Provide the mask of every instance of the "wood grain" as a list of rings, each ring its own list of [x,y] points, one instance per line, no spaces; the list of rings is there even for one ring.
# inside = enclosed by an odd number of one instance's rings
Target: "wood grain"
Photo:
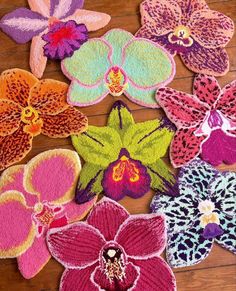
[[[200,264],[186,268],[175,269],[178,291],[200,291],[204,290],[211,291],[233,291],[236,287],[236,259],[233,254],[223,249],[219,246],[215,245],[211,253],[205,261]],[[36,277],[31,280],[24,280],[17,269],[17,264],[15,259],[9,259],[5,260],[0,260],[0,291],[54,291],[58,290],[59,282],[63,270],[62,266],[52,259],[47,265]],[[101,30],[90,34],[91,37],[97,37],[101,36],[108,30],[112,28],[122,28],[134,33],[140,28],[140,19],[139,8],[140,0],[118,0],[114,1],[108,0],[85,0],[85,8],[102,12],[109,13],[112,17],[110,24],[105,28]],[[0,72],[6,69],[17,67],[29,70],[29,52],[30,44],[20,45],[16,45],[11,39],[0,31]],[[50,139],[42,135],[40,135],[33,140],[33,149],[21,163],[25,163],[39,153],[48,149],[59,148],[66,148],[73,149],[70,139]],[[89,117],[89,124],[100,126],[106,125],[107,115],[116,97],[108,96],[98,105],[80,109]],[[177,73],[170,87],[190,93],[194,76],[182,63],[179,57],[175,57],[177,69]],[[123,199],[120,203],[128,209],[132,214],[145,213],[149,213],[149,205],[154,193],[151,191],[143,197],[136,200],[129,198]],[[136,121],[141,121],[153,119],[164,115],[163,110],[146,109],[130,102],[126,97],[122,96],[119,99],[123,100],[129,106],[133,113]],[[217,79],[222,87],[236,78],[236,34],[234,36],[227,46],[227,51],[230,58],[230,72],[225,76]],[[211,9],[219,11],[229,16],[236,22],[236,0],[207,0]],[[43,78],[52,78],[70,83],[61,72],[59,62],[49,62]],[[18,7],[27,6],[27,0],[0,0],[0,17]],[[228,167],[221,165],[219,169],[236,171],[236,165]],[[170,165],[168,156],[165,156],[165,162]]]

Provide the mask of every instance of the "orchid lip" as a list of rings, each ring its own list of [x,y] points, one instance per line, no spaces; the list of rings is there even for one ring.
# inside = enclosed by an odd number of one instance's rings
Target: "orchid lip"
[[[117,66],[114,66],[110,68],[105,75],[105,85],[108,89],[111,95],[117,97],[123,94],[125,90],[126,90],[128,86],[128,81],[127,83],[128,78],[125,72],[121,67]]]

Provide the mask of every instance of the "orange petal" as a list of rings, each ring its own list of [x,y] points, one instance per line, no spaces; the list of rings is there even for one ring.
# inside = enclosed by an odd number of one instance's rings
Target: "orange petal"
[[[7,100],[1,100],[0,98],[0,136],[4,136],[9,135],[13,133],[19,128],[21,120],[21,107],[17,104],[14,102]]]
[[[37,78],[33,76],[34,75],[24,70],[18,69],[11,69],[3,72],[0,77],[0,99],[6,99],[11,100],[24,107],[26,107],[28,104],[29,93],[31,88],[38,80]]]
[[[42,133],[50,137],[56,138],[60,138],[67,137],[74,134],[79,134],[83,132],[87,129],[88,124],[88,120],[86,116],[78,110],[72,107],[69,107],[69,108],[55,116],[50,115],[40,116],[43,120],[43,124]]]
[[[23,131],[23,125],[21,124],[20,128],[12,134],[4,137],[0,137],[0,170],[2,170],[8,167],[13,164],[18,162],[24,158],[31,149],[32,147],[32,135]]]
[[[54,80],[49,79],[45,79],[45,80],[40,81],[32,88],[30,93],[29,104],[39,112],[39,113],[44,114],[51,115],[55,115],[61,112],[62,112],[70,106],[66,102],[68,87],[69,86],[65,83]]]

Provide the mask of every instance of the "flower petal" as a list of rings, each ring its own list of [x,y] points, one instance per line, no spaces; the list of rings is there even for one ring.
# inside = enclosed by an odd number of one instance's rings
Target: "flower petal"
[[[222,47],[226,46],[232,37],[234,32],[234,22],[230,18],[223,14],[219,12],[208,9],[204,10],[196,11],[192,14],[189,24],[189,27],[191,31],[191,34],[196,40],[199,44],[206,48],[211,48]]]
[[[167,260],[170,265],[174,268],[191,266],[199,263],[205,259],[209,254],[212,248],[213,244],[213,239],[206,239],[202,236],[203,230],[200,225],[200,220],[198,219],[194,221],[193,220],[193,224],[191,228],[184,232],[180,232],[173,234],[168,237],[167,248]]]
[[[51,257],[46,244],[46,240],[44,236],[39,237],[41,238],[35,238],[35,239],[31,247],[23,254],[17,258],[18,266],[19,269],[21,273],[25,279],[30,279],[37,275],[48,262]]]
[[[213,106],[219,96],[221,92],[221,89],[219,84],[215,77],[206,75],[199,74],[195,76],[193,87],[193,95],[196,95],[200,101],[206,103],[211,107]]]
[[[47,30],[46,28],[43,33],[38,36],[33,37],[32,40],[30,54],[30,67],[32,72],[37,78],[41,78],[43,75],[44,71],[46,67],[47,61],[47,57],[44,56],[44,52],[43,48],[45,44],[45,42],[42,38],[42,34],[46,32]]]
[[[42,133],[50,137],[57,138],[69,137],[71,135],[75,134],[79,134],[87,130],[88,124],[88,120],[86,116],[81,112],[77,109],[70,106],[70,107],[62,112],[56,115],[46,115],[42,116],[43,122]]]
[[[1,94],[0,99],[7,99],[12,101],[24,107],[28,106],[28,101],[30,89],[38,82],[38,79],[34,77],[34,75],[24,70],[18,69],[11,69],[3,72],[0,77],[0,90]]]
[[[19,8],[7,14],[1,19],[0,23],[0,27],[3,31],[4,32],[12,38],[18,43],[25,43],[31,40],[34,36],[38,35],[48,26],[48,22],[47,18],[44,17],[37,13],[25,8]]]
[[[223,213],[221,213],[220,216],[220,225],[222,228],[224,232],[221,236],[216,238],[216,242],[226,249],[236,254],[236,247],[235,243],[236,239],[236,219],[235,215],[233,216],[229,216]]]
[[[51,0],[51,5],[50,10],[51,16],[58,18],[58,19],[65,18],[73,14],[77,9],[81,9],[82,8],[84,4],[84,0]]]
[[[62,279],[61,277],[60,291],[76,291],[80,290],[87,291],[99,291],[99,288],[95,286],[95,285],[90,279],[92,273],[95,269],[97,265],[98,264],[93,265],[85,268],[80,270],[81,269],[66,269],[63,274]]]
[[[75,268],[85,268],[97,262],[99,258],[99,254],[102,248],[106,242],[103,237],[98,230],[91,226],[82,222],[71,224],[61,228],[53,229],[48,232],[47,240],[49,249],[53,257],[59,261],[64,267],[72,269]]]
[[[220,129],[215,129],[217,130],[213,130],[207,140],[202,144],[201,157],[203,160],[213,165],[214,166],[218,166],[223,163],[230,165],[235,163],[236,161],[236,137],[227,134],[223,131]]]
[[[140,6],[140,10],[142,19],[142,24],[152,26],[154,34],[158,35],[156,36],[162,35],[174,30],[175,27],[178,26],[180,18],[182,13],[180,8],[175,1],[168,1],[164,0],[160,1],[154,1],[146,0],[148,1],[143,1]],[[144,37],[146,36],[139,32],[138,31],[137,36],[140,37]]]
[[[157,92],[156,97],[157,101],[164,110],[168,118],[179,128],[187,127],[191,126],[195,126],[199,124],[204,120],[206,113],[209,109],[207,105],[199,101],[195,96],[182,92],[176,90],[171,88],[160,88]]]
[[[127,74],[130,82],[136,87],[143,90],[148,89],[153,89],[167,84],[172,81],[175,73],[175,64],[173,58],[163,48],[158,45],[154,43],[144,39],[137,39],[132,40],[124,47],[122,55],[123,55],[123,69]],[[142,67],[142,71],[138,70],[137,71],[137,67]],[[153,74],[154,71],[159,73]],[[149,58],[145,58],[148,54]]]
[[[191,50],[186,51],[185,54],[180,54],[182,60],[188,69],[196,73],[209,74],[207,75],[220,76],[224,75],[228,72],[229,68],[229,58],[227,53],[225,49],[217,47],[218,48],[205,48],[195,42],[196,43],[192,46]]]
[[[74,198],[74,193],[77,181],[81,167],[80,160],[76,152],[70,150],[62,149],[56,149],[43,152],[32,159],[28,163],[25,167],[24,180],[24,185],[26,190],[31,193],[37,193],[40,198],[40,201],[45,201],[52,202],[55,204],[63,204],[70,201]]]
[[[68,93],[67,97],[67,101],[70,105],[82,107],[88,106],[96,104],[101,101],[109,94],[109,90],[108,90],[103,82],[96,87],[90,87],[92,88],[81,86],[75,79],[71,84]]]
[[[28,3],[32,11],[38,12],[39,13],[44,16],[48,18],[49,16],[50,18],[50,0],[28,0]]]
[[[137,259],[141,259],[148,258],[158,255],[164,250],[166,242],[166,234],[165,221],[164,216],[154,214],[148,215],[141,215],[129,217],[122,225],[119,230],[114,240],[121,245],[124,249],[126,254],[130,257]]]
[[[236,123],[236,80],[235,80],[228,84],[222,89],[222,93],[217,102],[216,107],[219,110],[224,114],[227,118]]]
[[[71,58],[66,58],[62,63],[62,68],[63,72],[69,79],[73,80],[77,80],[80,84],[90,88],[94,86],[95,87],[101,84],[106,72],[110,68],[109,55],[112,49],[104,41],[97,39],[91,39],[83,45],[80,49],[75,52]],[[93,69],[96,68],[96,70]]]
[[[24,158],[32,148],[32,135],[23,131],[23,126],[21,125],[18,130],[17,130],[11,135],[6,136],[4,137],[0,137],[0,142],[1,146],[0,151],[0,170],[2,170],[8,167],[13,164],[18,162]]]
[[[103,200],[97,204],[91,212],[87,219],[87,223],[99,230],[107,241],[112,240],[114,240],[114,238],[120,226],[129,216],[128,212],[126,211],[124,207],[123,207],[117,203],[109,199],[105,198],[103,198]]]
[[[22,110],[20,106],[14,102],[9,100],[0,99],[0,136],[4,136],[13,134],[19,127],[21,122],[21,110]]]
[[[68,85],[65,83],[50,79],[46,79],[38,82],[31,88],[29,100],[29,105],[33,107],[41,114],[50,115],[57,115],[57,114],[62,112],[69,107],[66,101],[66,96],[68,89]]]
[[[182,12],[182,16],[181,23],[186,24],[188,23],[190,19],[192,14],[196,11],[199,11],[209,9],[209,8],[205,0],[193,0],[186,2],[186,0],[172,0],[175,2],[180,6]]]
[[[108,278],[108,277],[104,271],[104,270],[99,267],[97,267],[92,275],[92,279],[99,289],[100,290],[132,290],[134,287],[136,291],[135,287],[138,279],[139,279],[139,269],[135,267],[133,263],[129,263],[125,265],[125,276],[121,279],[123,280],[116,280],[116,276],[113,280]]]
[[[165,290],[172,291],[178,290],[176,288],[176,281],[173,272],[163,259],[158,257],[155,257],[150,259],[144,260],[131,260],[135,265],[135,266],[139,267],[140,276],[137,282],[137,284],[134,290],[137,291],[150,290],[161,291]]]
[[[26,202],[23,195],[19,192],[15,191],[7,191],[0,195],[0,231],[1,235],[0,246],[0,258],[11,258],[16,257],[25,252],[32,244],[34,240],[35,234],[35,230],[32,221],[31,217],[32,213],[32,209],[27,208]]]
[[[176,168],[181,167],[186,164],[188,163],[196,157],[198,156],[201,150],[201,145],[206,138],[206,136],[197,136],[193,133],[195,132],[197,128],[193,127],[194,128],[188,128],[178,129],[172,141],[170,149],[170,157],[172,165]]]
[[[104,27],[109,23],[111,19],[110,15],[104,13],[92,11],[81,9],[77,9],[73,14],[69,16],[65,19],[63,21],[73,20],[77,22],[77,23],[81,23],[85,24],[89,32],[90,31],[95,31],[100,29]],[[75,1],[77,0],[73,0]]]

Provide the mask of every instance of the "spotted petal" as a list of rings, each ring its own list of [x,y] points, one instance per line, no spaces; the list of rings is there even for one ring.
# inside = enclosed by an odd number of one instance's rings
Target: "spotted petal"
[[[79,173],[81,168],[79,156],[74,152],[70,150],[62,149],[57,149],[44,152],[38,155],[29,162],[25,167],[24,182],[25,189],[29,192],[38,194],[40,201],[45,201],[52,202],[55,204],[63,204],[72,200],[74,196],[74,193]]]
[[[16,131],[19,127],[21,122],[21,108],[19,105],[12,101],[8,100],[0,99],[0,136],[3,136],[10,135]]]

